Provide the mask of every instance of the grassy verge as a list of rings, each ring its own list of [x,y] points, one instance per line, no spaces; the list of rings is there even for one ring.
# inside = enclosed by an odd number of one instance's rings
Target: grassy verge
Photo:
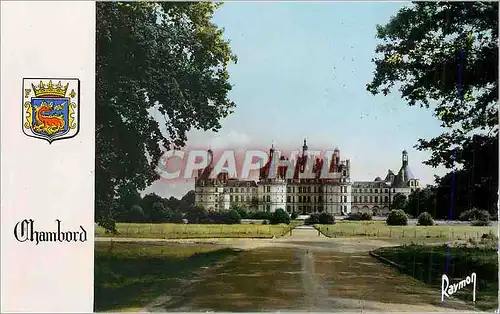
[[[475,306],[479,309],[486,311],[498,309],[498,256],[494,245],[469,247],[465,246],[452,247],[448,249],[446,246],[437,246],[407,245],[399,247],[381,248],[373,252],[400,266],[402,272],[428,284],[436,287],[436,293],[440,293],[441,289],[441,275],[446,274],[450,279],[450,284],[459,282],[469,276],[474,271],[477,275],[476,300]],[[452,295],[469,303],[472,303],[472,285],[469,285]]]
[[[119,234],[113,236],[132,238],[151,238],[174,239],[197,238],[268,238],[284,236],[289,233],[294,224],[287,225],[283,224],[275,225],[249,224],[236,224],[232,225],[216,224],[182,224],[166,223],[158,224],[136,223],[117,223],[117,229]],[[96,236],[109,236],[102,227],[96,227],[95,232]]]
[[[331,225],[317,225],[316,228],[320,230],[325,236],[332,237],[365,237],[388,239],[404,239],[426,242],[437,240],[441,242],[460,240],[466,240],[471,238],[478,239],[485,233],[491,231],[497,235],[497,226],[475,227],[467,225],[437,226],[417,226],[413,225],[407,226],[389,226],[383,221],[342,221]]]
[[[237,254],[234,250],[214,246],[192,245],[162,245],[157,243],[147,244],[108,242],[95,242],[95,250],[94,311],[98,312],[109,311],[137,311],[171,289],[179,287],[186,280],[191,278],[204,267],[209,267],[224,259]]]

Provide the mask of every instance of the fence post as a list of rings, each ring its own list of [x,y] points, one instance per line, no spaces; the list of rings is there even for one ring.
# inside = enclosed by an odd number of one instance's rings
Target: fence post
[[[426,283],[431,284],[432,272],[433,255],[432,250],[430,254],[429,264],[428,281],[428,282]]]
[[[414,235],[415,240],[416,238],[416,230],[415,228]]]
[[[402,232],[402,236],[404,239],[404,228]]]

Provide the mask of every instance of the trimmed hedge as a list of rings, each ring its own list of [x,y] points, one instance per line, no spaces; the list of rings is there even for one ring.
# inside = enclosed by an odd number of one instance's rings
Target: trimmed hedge
[[[387,225],[397,226],[406,225],[408,224],[408,217],[404,211],[402,210],[392,210],[388,216],[386,221]]]

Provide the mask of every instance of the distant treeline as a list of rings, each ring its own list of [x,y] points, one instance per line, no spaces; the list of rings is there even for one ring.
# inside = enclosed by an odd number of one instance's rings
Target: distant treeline
[[[207,223],[236,224],[241,223],[241,219],[250,219],[261,220],[265,223],[277,224],[278,223],[290,223],[291,219],[296,218],[295,214],[290,216],[282,209],[278,209],[274,213],[261,211],[250,211],[243,207],[234,205],[231,209],[223,211],[209,211],[201,207],[194,206],[195,195],[195,191],[190,191],[180,199],[173,197],[167,198],[163,198],[153,192],[142,197],[136,191],[123,191],[122,196],[117,200],[118,204],[118,208],[115,219],[117,222],[140,223]]]

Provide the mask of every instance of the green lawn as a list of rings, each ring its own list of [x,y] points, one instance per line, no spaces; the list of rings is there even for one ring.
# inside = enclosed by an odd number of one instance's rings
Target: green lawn
[[[201,268],[213,265],[219,261],[237,254],[234,250],[208,245],[183,245],[150,243],[95,242],[95,251],[94,311],[98,312],[109,311],[124,311],[129,312],[138,311],[164,293],[169,289],[179,287],[184,281],[194,277]]]
[[[320,230],[323,234],[329,237],[358,237],[363,236],[387,239],[391,238],[396,239],[420,240],[424,242],[436,240],[444,242],[454,240],[465,240],[471,238],[479,238],[485,233],[491,231],[495,234],[499,233],[496,226],[490,226],[482,227],[466,225],[440,226],[417,226],[413,225],[405,226],[389,226],[383,221],[341,221],[331,225],[317,225],[316,228]]]
[[[476,299],[476,307],[481,310],[486,311],[494,310],[498,308],[498,256],[495,242],[486,247],[467,247],[461,246],[448,248],[444,246],[407,245],[399,247],[381,248],[374,251],[374,252],[399,265],[402,272],[428,284],[432,285],[436,287],[436,293],[440,293],[441,289],[441,278],[444,273],[450,278],[450,284],[458,282],[475,272],[477,276]],[[468,285],[453,295],[472,304],[472,285]]]
[[[266,238],[279,237],[289,233],[294,224],[287,225],[283,224],[277,225],[249,224],[236,224],[232,225],[216,224],[181,224],[167,223],[159,224],[137,223],[117,223],[118,237],[141,238],[183,239],[186,238]],[[102,227],[96,227],[95,232],[96,236],[109,236]]]

